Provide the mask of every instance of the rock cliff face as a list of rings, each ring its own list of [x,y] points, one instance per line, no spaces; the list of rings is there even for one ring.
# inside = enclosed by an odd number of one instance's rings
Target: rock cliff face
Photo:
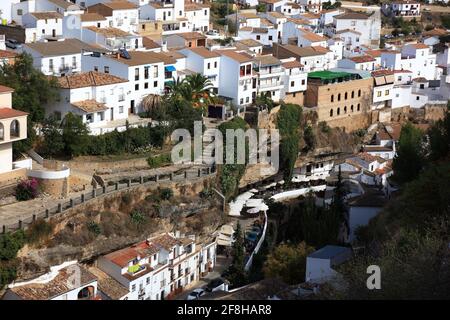
[[[17,256],[21,262],[18,274],[18,280],[33,278],[44,272],[51,266],[70,260],[75,260],[87,262],[92,261],[99,256],[125,247],[162,232],[173,232],[178,231],[182,234],[195,234],[200,240],[209,236],[221,225],[226,221],[226,217],[221,210],[221,204],[215,196],[199,197],[201,191],[209,188],[214,181],[212,177],[179,183],[171,182],[157,186],[140,186],[128,191],[124,191],[98,198],[94,201],[75,208],[60,217],[56,216],[50,220],[53,232],[49,239],[37,247],[24,246]],[[173,196],[167,200],[163,195],[163,190],[172,190]]]

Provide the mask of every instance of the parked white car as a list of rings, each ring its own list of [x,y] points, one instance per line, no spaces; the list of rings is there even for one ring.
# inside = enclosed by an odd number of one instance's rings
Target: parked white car
[[[196,289],[189,293],[189,294],[186,299],[187,300],[196,300],[201,296],[205,294],[205,290],[201,289]]]

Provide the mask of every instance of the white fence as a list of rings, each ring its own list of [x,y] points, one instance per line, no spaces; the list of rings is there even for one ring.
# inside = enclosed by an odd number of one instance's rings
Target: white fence
[[[254,255],[258,253],[265,239],[266,232],[268,223],[267,213],[265,210],[265,221],[263,231],[259,240],[257,244],[247,262],[244,268],[246,272],[247,271],[251,268],[249,267],[251,267]]]

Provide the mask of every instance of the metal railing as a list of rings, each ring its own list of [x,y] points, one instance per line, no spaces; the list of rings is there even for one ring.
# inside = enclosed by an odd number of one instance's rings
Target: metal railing
[[[38,219],[42,219],[47,220],[56,216],[60,216],[69,210],[86,203],[98,197],[129,189],[151,183],[157,183],[175,181],[184,181],[191,180],[195,178],[207,177],[215,174],[216,172],[214,167],[206,167],[198,169],[186,169],[179,172],[177,174],[171,173],[147,176],[141,176],[137,178],[129,179],[125,182],[117,182],[112,185],[107,185],[91,189],[91,191],[85,192],[76,197],[67,199],[60,202],[53,206],[49,207],[44,210],[35,213],[26,218],[20,219],[15,223],[7,225],[3,224],[0,230],[0,234],[4,234],[7,232],[13,232],[26,229],[28,227]]]

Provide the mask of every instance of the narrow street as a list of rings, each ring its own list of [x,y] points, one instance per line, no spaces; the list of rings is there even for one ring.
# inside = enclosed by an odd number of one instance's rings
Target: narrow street
[[[213,270],[213,271],[209,273],[206,277],[202,278],[193,286],[179,294],[174,300],[185,300],[189,293],[196,289],[205,287],[209,282],[210,281],[214,279],[219,278],[223,272],[227,269],[231,262],[231,257],[228,257],[228,258],[224,255],[217,255],[216,261],[216,265]],[[207,296],[208,292],[204,295]]]

